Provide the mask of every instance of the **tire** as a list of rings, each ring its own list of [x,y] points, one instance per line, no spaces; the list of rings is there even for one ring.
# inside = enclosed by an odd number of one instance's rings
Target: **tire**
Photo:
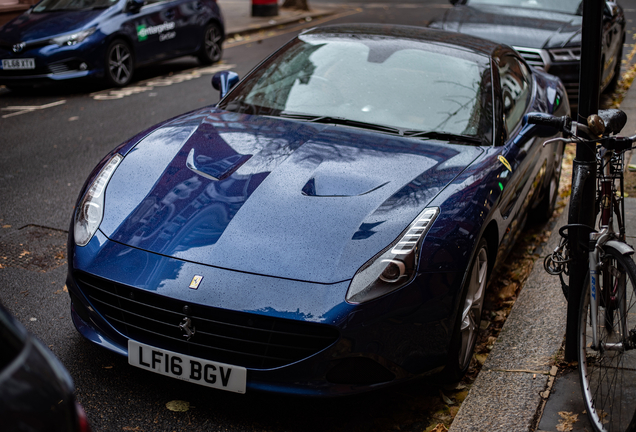
[[[109,46],[106,52],[106,69],[105,74],[107,83],[113,86],[120,87],[126,86],[132,79],[134,71],[134,60],[132,51],[128,43],[122,40],[114,40]]]
[[[221,60],[223,52],[222,50],[223,34],[219,26],[215,23],[211,23],[206,26],[200,51],[198,55],[199,62],[205,65],[209,65]]]
[[[596,432],[623,431],[632,430],[636,422],[636,396],[634,383],[636,382],[636,349],[630,348],[623,351],[603,349],[606,343],[626,342],[634,344],[636,337],[632,331],[636,329],[636,294],[634,290],[636,281],[636,265],[630,257],[623,256],[614,248],[605,245],[600,269],[597,276],[599,304],[597,319],[598,334],[602,349],[598,350],[592,348],[593,339],[591,331],[590,289],[589,276],[587,277],[579,311],[578,348],[579,372],[580,380],[589,420]],[[627,330],[621,329],[623,321]]]
[[[612,93],[616,90],[618,82],[620,78],[621,64],[622,63],[623,47],[624,41],[622,41],[617,56],[617,61],[614,70],[614,75],[613,77],[604,91],[604,92],[608,93]]]
[[[533,209],[529,213],[529,220],[531,224],[542,224],[547,222],[553,215],[556,204],[562,168],[562,163],[564,148],[563,142],[562,143],[549,144],[555,146],[552,174],[545,191],[543,191],[543,197],[540,203]]]
[[[462,300],[460,304],[461,308],[456,321],[451,341],[448,359],[443,374],[443,380],[449,382],[457,382],[464,376],[469,367],[479,333],[485,293],[489,274],[488,248],[486,240],[482,238],[478,245],[477,250],[470,267],[470,271],[462,289]]]

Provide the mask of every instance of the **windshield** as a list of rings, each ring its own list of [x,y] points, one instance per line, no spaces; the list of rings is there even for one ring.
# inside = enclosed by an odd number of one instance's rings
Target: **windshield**
[[[552,11],[570,14],[582,14],[582,0],[469,0],[469,5],[494,5],[527,8]]]
[[[484,136],[492,129],[489,58],[452,48],[414,40],[370,36],[362,38],[354,35],[323,35],[302,35],[259,67],[225,98],[219,106],[228,110],[267,115],[302,114],[346,119],[364,123],[390,126],[402,130],[440,131],[459,135]]]
[[[76,10],[86,10],[103,8],[107,8],[117,3],[120,0],[43,0],[34,7],[33,12],[38,13],[42,12]]]

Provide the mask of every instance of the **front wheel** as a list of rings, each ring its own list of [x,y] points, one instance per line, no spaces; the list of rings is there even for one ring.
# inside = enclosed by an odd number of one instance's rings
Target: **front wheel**
[[[596,432],[619,432],[636,430],[636,393],[635,389],[636,377],[636,332],[636,294],[634,290],[636,281],[636,265],[631,258],[620,254],[616,249],[606,245],[597,277],[597,285],[595,295],[598,300],[598,309],[595,320],[599,346],[593,348],[592,321],[592,313],[590,299],[590,277],[587,277],[579,311],[579,340],[578,353],[580,381],[589,419]]]
[[[459,381],[465,374],[470,364],[479,333],[485,293],[489,273],[488,256],[488,247],[485,239],[481,239],[462,290],[463,298],[451,342],[447,364],[442,375],[445,381],[454,382]]]
[[[220,61],[222,57],[222,52],[223,34],[220,28],[217,24],[211,23],[205,28],[204,36],[198,58],[201,63],[208,65]]]
[[[109,46],[107,50],[106,61],[106,79],[109,84],[118,87],[126,86],[132,79],[134,68],[133,54],[128,44],[122,40],[114,40]]]

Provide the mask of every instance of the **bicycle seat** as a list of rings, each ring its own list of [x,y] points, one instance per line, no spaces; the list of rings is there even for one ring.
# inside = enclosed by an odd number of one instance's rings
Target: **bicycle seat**
[[[598,115],[603,121],[605,126],[605,132],[612,134],[618,134],[622,130],[625,125],[627,121],[627,117],[625,113],[621,110],[617,109],[609,109],[607,110],[599,110]]]

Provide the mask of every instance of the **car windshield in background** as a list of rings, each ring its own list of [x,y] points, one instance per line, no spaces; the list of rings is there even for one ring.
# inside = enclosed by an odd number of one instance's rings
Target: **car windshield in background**
[[[86,10],[103,8],[107,8],[117,3],[120,0],[44,0],[34,7],[33,12],[37,13],[57,11],[80,10]]]
[[[582,0],[500,0],[469,0],[468,5],[493,5],[515,7],[544,10],[580,15],[582,14]]]
[[[345,119],[355,122],[388,126],[404,131],[435,131],[458,135],[481,136],[492,129],[490,71],[487,58],[452,48],[444,44],[434,44],[413,40],[377,36],[366,38],[355,35],[323,35],[302,35],[277,55],[269,59],[228,95],[219,106],[226,110],[265,115],[306,115],[309,122],[310,116]]]

